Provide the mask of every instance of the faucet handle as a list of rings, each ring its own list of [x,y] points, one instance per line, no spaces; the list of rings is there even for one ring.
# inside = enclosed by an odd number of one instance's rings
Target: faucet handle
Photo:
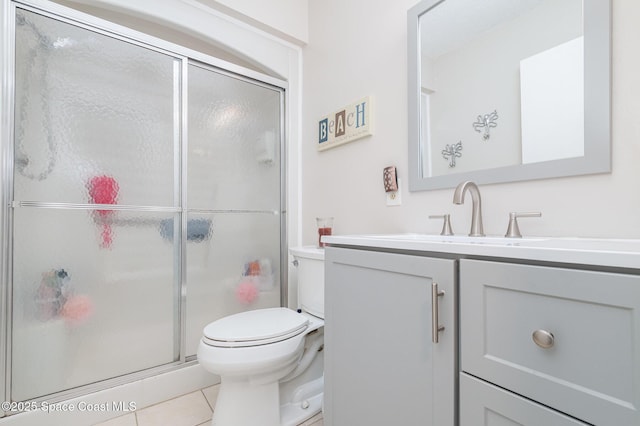
[[[519,228],[517,220],[518,217],[541,217],[543,213],[539,212],[509,212],[509,222],[507,231],[504,237],[511,238],[522,238]]]
[[[454,234],[451,227],[450,218],[450,214],[445,214],[441,215],[430,215],[429,218],[432,219],[444,219],[442,231],[441,231],[440,235],[447,236],[455,235]]]

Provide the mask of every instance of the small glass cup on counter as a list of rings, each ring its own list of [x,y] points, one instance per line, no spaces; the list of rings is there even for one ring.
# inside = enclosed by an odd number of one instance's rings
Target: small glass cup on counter
[[[321,248],[325,247],[326,244],[321,241],[322,236],[327,235],[332,235],[333,217],[316,217],[317,224],[318,236],[318,247]]]

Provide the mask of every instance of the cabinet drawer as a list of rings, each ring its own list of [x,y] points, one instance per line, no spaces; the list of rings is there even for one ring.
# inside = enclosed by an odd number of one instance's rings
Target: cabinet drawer
[[[593,424],[640,425],[640,276],[621,274],[470,260],[461,260],[460,268],[461,369],[483,379]],[[537,330],[553,334],[553,344],[547,348],[539,347],[531,336]]]
[[[462,373],[460,377],[460,426],[538,426],[542,425],[555,426],[587,426],[587,424],[550,409],[485,382]]]

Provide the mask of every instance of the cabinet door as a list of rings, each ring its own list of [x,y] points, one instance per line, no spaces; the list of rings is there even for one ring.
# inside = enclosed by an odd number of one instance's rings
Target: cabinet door
[[[456,354],[455,314],[456,298],[454,279],[455,261],[400,254],[328,247],[325,254],[325,398],[324,422],[327,426],[374,425],[399,425],[444,426],[453,425],[455,420]],[[432,343],[432,285],[435,281],[444,295],[436,298],[439,305],[439,324],[445,328],[439,332],[439,343]]]
[[[587,424],[550,409],[466,374],[462,373],[460,377],[460,426],[538,426],[542,425],[551,426],[586,426]]]

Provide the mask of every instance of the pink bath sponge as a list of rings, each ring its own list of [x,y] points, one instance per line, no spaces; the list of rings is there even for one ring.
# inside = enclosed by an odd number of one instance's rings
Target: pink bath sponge
[[[253,282],[247,280],[240,283],[237,287],[235,292],[237,300],[244,304],[249,304],[253,302],[257,299],[258,295],[258,290],[256,286]]]
[[[79,325],[88,319],[93,313],[94,308],[93,303],[89,297],[85,295],[77,295],[75,296],[71,296],[65,303],[61,309],[60,313],[69,325]]]

